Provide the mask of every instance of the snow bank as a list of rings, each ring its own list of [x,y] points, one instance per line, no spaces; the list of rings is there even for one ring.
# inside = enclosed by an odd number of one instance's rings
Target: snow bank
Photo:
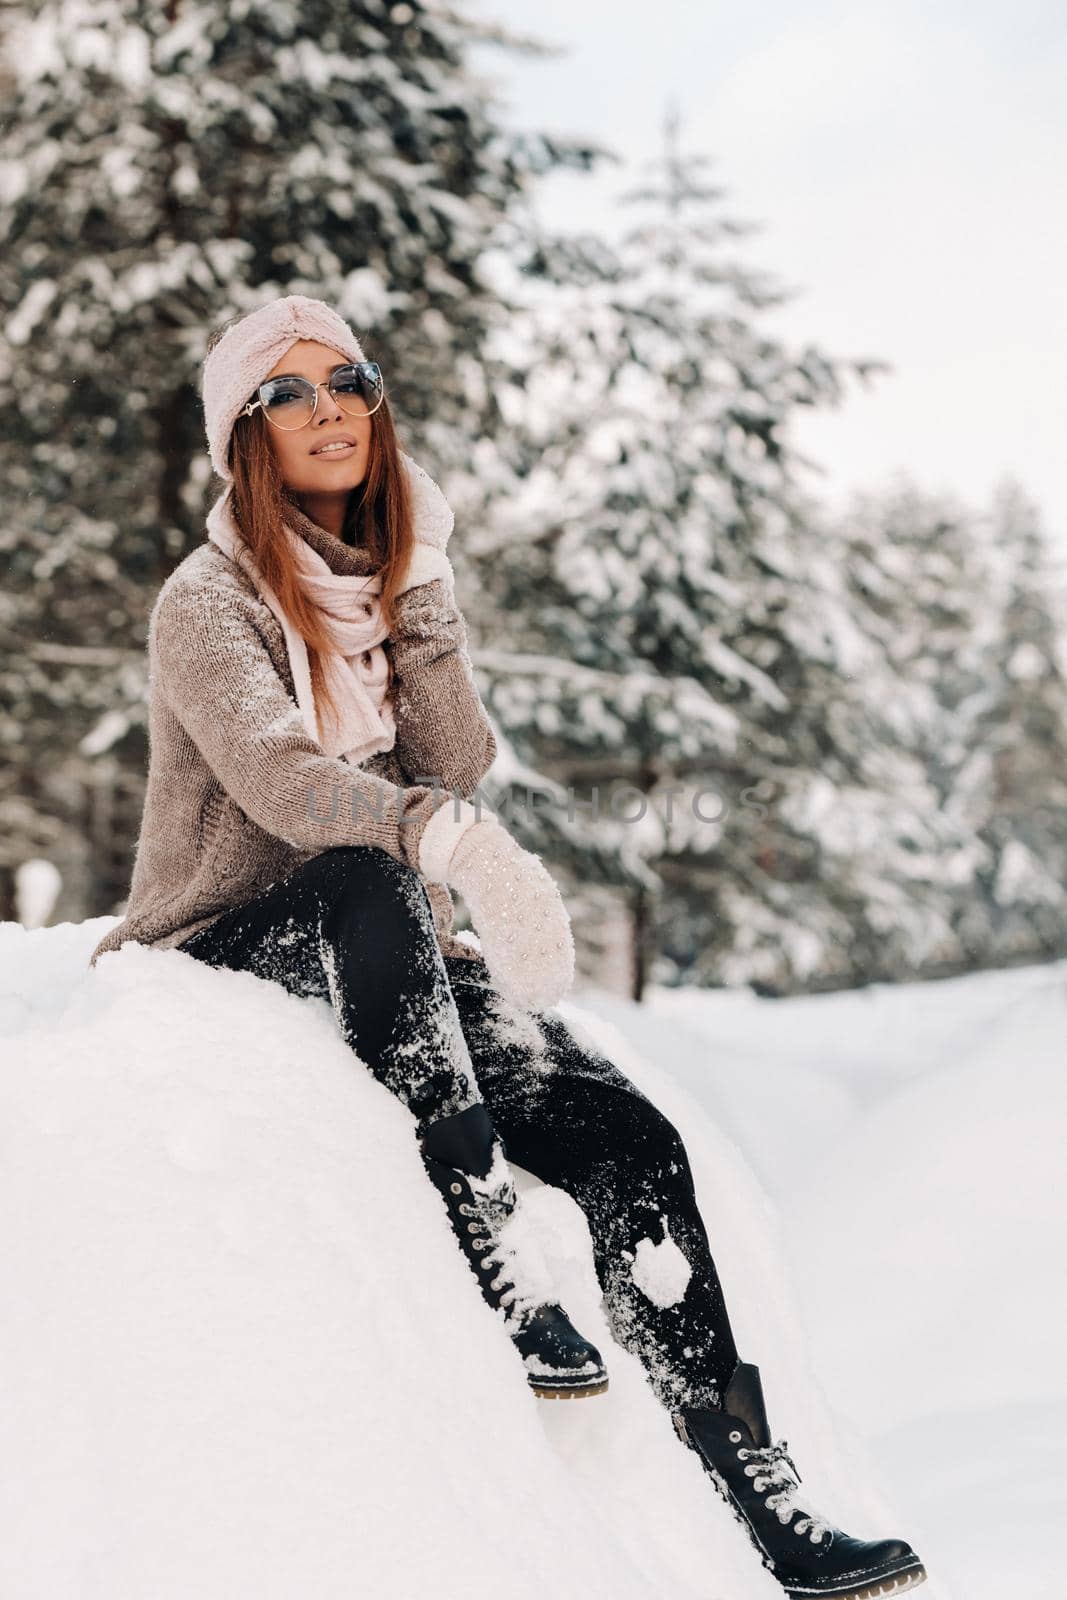
[[[0,1315],[0,1591],[7,1600],[293,1600],[293,1596],[537,1600],[550,1591],[571,1600],[752,1600],[781,1594],[648,1390],[640,1366],[611,1342],[601,1311],[583,1216],[567,1196],[527,1179],[522,1183],[565,1305],[606,1356],[613,1384],[606,1398],[540,1403],[528,1391],[517,1355],[482,1301],[418,1159],[409,1116],[342,1044],[326,1002],[297,999],[247,974],[216,973],[184,955],[129,946],[87,970],[88,956],[112,919],[29,932],[9,923],[0,930],[0,1029],[6,1041],[0,1085],[0,1227],[5,1268]],[[913,1531],[882,1496],[858,1438],[842,1444],[808,1359],[778,1215],[737,1147],[713,1124],[671,1068],[693,1032],[661,1022],[643,1055],[634,1039],[647,1020],[633,1007],[619,1022],[592,998],[560,1009],[652,1095],[683,1132],[744,1356],[761,1364],[774,1430],[791,1440],[812,1502],[861,1535]]]

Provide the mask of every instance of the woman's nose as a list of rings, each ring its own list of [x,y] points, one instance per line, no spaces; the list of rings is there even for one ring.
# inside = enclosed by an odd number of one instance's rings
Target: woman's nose
[[[324,384],[318,387],[316,410],[313,417],[314,422],[339,418],[342,414],[338,401],[331,393],[328,386]]]

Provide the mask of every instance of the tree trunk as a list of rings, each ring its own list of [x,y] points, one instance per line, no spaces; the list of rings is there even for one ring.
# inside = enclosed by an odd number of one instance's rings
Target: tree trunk
[[[17,921],[16,887],[15,870],[9,864],[0,865],[0,922]]]
[[[647,981],[649,964],[649,945],[652,907],[650,891],[639,887],[634,893],[632,903],[631,988],[631,999],[641,1003]]]

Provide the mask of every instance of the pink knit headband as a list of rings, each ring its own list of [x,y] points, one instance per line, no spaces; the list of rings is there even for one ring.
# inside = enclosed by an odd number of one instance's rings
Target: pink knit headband
[[[290,295],[273,300],[234,323],[209,352],[203,366],[202,391],[206,431],[212,464],[220,477],[231,482],[234,476],[226,461],[233,425],[256,389],[287,350],[302,339],[322,343],[356,362],[367,359],[354,333],[341,316],[322,300],[299,295]]]

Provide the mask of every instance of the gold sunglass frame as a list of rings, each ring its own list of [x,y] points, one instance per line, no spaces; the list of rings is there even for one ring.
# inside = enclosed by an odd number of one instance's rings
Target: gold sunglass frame
[[[279,422],[271,418],[261,398],[250,401],[243,409],[240,415],[251,416],[257,408],[261,408],[268,423],[282,431],[297,431],[313,422],[317,413],[319,398],[319,390],[325,387],[331,389],[338,372],[370,366],[377,372],[381,392],[379,400],[373,408],[365,413],[348,412],[338,397],[338,405],[347,415],[360,416],[373,416],[385,400],[385,392],[380,365],[374,361],[357,363],[353,362],[346,363],[336,369],[329,378],[311,386],[310,380],[300,378],[300,381],[308,384],[315,392],[315,399],[312,412],[304,421],[291,428],[287,428]]]

